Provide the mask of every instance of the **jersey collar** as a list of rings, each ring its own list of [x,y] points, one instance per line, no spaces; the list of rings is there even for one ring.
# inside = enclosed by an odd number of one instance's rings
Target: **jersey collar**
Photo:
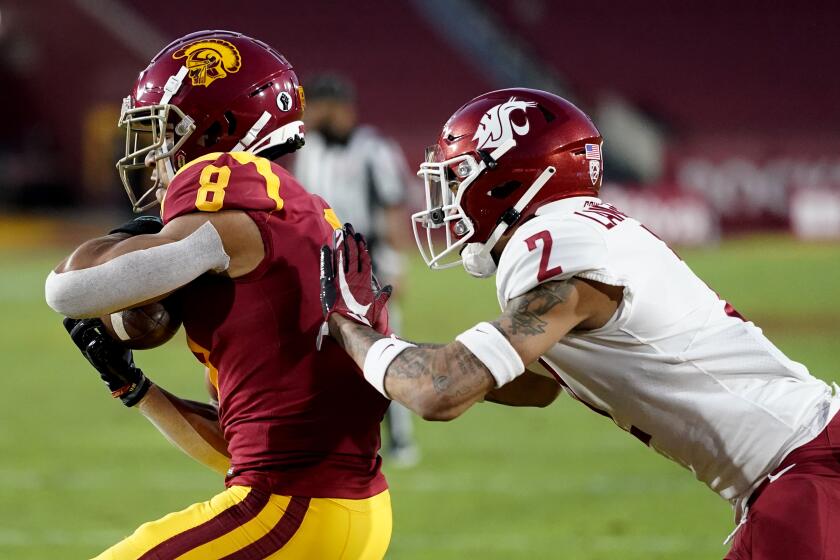
[[[589,205],[601,204],[602,202],[598,197],[592,197],[581,196],[563,199],[548,203],[542,206],[536,210],[535,215],[539,216],[549,214],[568,214],[580,210]]]

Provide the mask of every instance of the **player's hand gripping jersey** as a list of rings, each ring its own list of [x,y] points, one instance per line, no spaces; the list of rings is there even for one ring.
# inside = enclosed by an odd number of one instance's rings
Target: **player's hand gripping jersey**
[[[319,249],[341,224],[323,200],[306,192],[284,168],[251,154],[236,152],[205,155],[182,168],[167,189],[162,211],[165,222],[191,212],[245,211],[260,230],[265,252],[264,259],[253,272],[235,279],[206,274],[181,290],[184,301],[184,323],[192,353],[210,369],[212,382],[218,391],[220,421],[232,460],[226,484],[256,487],[276,494],[336,498],[368,498],[386,489],[380,469],[379,448],[379,424],[389,402],[363,380],[351,358],[330,339],[318,353],[315,349],[316,334],[323,320],[318,293]]]
[[[819,435],[840,404],[829,386],[810,375],[806,368],[783,355],[752,322],[747,322],[703,283],[662,241],[635,220],[595,198],[576,197],[551,203],[541,208],[536,217],[519,228],[502,253],[497,272],[497,294],[502,308],[512,299],[545,282],[578,277],[624,288],[623,301],[612,319],[599,330],[569,333],[542,358],[554,370],[571,395],[610,418],[654,449],[693,471],[698,478],[727,500],[743,499],[791,450]]]

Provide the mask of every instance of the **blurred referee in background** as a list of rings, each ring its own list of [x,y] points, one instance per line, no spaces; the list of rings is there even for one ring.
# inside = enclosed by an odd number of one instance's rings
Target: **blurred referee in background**
[[[406,180],[409,176],[404,156],[396,142],[379,134],[374,128],[357,123],[356,98],[354,87],[345,77],[331,72],[310,77],[304,84],[306,100],[304,117],[306,128],[306,146],[295,154],[293,173],[306,188],[326,199],[342,221],[352,223],[355,229],[366,237],[377,276],[382,283],[394,285],[394,296],[400,296],[405,257],[400,253],[407,245],[407,223],[404,205]],[[387,438],[386,447],[391,463],[396,466],[412,466],[419,461],[419,451],[414,441],[411,412],[398,403],[392,402],[386,415]],[[401,316],[396,298],[392,297],[389,305],[390,323],[394,332],[401,332]]]

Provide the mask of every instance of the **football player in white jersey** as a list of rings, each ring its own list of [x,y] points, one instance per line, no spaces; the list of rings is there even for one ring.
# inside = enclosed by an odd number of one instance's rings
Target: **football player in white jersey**
[[[419,171],[425,182],[427,208],[411,217],[423,259],[434,269],[462,264],[468,273],[481,278],[495,274],[501,314],[495,321],[479,323],[446,345],[418,344],[379,334],[369,327],[388,292],[367,289],[370,272],[361,238],[351,235],[321,255],[328,264],[322,277],[322,300],[331,333],[362,368],[368,381],[387,397],[399,401],[428,420],[451,420],[484,398],[509,403],[551,402],[557,391],[533,370],[548,370],[571,396],[607,416],[653,449],[691,470],[697,478],[735,507],[739,526],[728,559],[840,559],[840,416],[835,419],[840,403],[835,390],[779,351],[753,323],[747,321],[700,280],[679,257],[642,224],[597,198],[603,174],[602,137],[589,118],[572,104],[550,93],[525,89],[494,91],[469,101],[450,118]]]

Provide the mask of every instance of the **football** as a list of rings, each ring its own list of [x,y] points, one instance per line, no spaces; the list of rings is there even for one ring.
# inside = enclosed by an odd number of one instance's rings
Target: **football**
[[[128,348],[139,350],[154,348],[162,345],[171,339],[179,329],[182,321],[179,306],[176,299],[171,296],[163,300],[138,307],[116,312],[101,318],[108,334]]]

